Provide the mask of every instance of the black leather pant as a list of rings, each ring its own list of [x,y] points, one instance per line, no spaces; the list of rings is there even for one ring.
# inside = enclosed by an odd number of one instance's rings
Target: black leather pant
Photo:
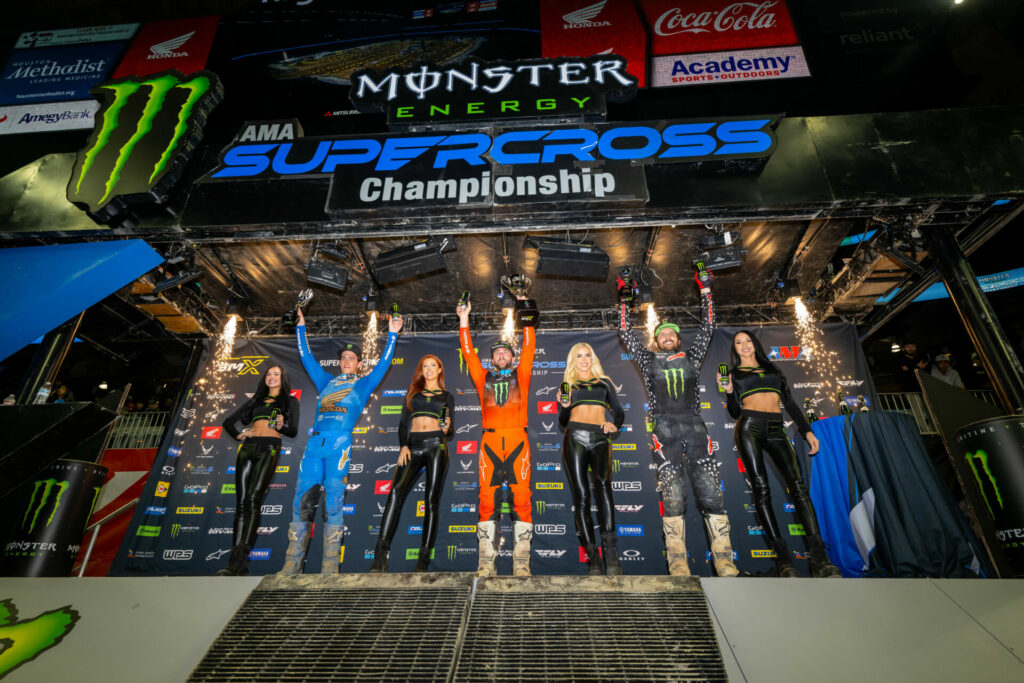
[[[236,511],[234,519],[233,545],[243,544],[253,546],[259,526],[261,505],[276,469],[281,447],[281,438],[269,437],[247,437],[240,446],[236,458],[235,482],[236,494]]]
[[[563,445],[563,462],[568,480],[575,510],[574,519],[580,544],[586,547],[596,547],[597,543],[591,521],[591,507],[590,484],[587,476],[588,466],[592,474],[599,523],[603,539],[615,538],[614,505],[611,486],[612,460],[609,440],[598,425],[569,422],[566,427]]]
[[[743,410],[735,428],[735,441],[750,480],[753,500],[767,540],[773,544],[784,540],[773,511],[763,454],[767,452],[778,468],[792,497],[794,506],[802,523],[809,545],[819,543],[821,538],[814,509],[792,444],[785,431],[782,414]]]
[[[449,463],[447,445],[440,431],[428,432],[412,432],[409,438],[410,457],[407,464],[397,467],[383,514],[378,545],[389,549],[397,527],[402,507],[422,468],[426,468],[425,509],[421,547],[429,550],[433,548],[438,528],[440,499]]]
[[[717,458],[711,453],[711,444],[706,427],[701,417],[695,414],[673,415],[651,415],[654,424],[651,436],[652,454],[657,471],[658,486],[666,517],[684,516],[687,504],[686,477],[690,480],[701,515],[721,515],[726,514]]]

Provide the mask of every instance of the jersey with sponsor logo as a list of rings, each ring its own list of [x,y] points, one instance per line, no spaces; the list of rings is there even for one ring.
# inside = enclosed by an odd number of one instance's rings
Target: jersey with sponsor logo
[[[488,371],[484,369],[472,342],[469,328],[461,327],[460,332],[460,349],[469,373],[480,398],[482,414],[482,425],[484,429],[525,428],[528,423],[528,395],[536,344],[534,327],[525,327],[523,331],[523,343],[518,365],[515,369],[502,373],[496,370]]]
[[[570,420],[572,409],[578,405],[597,405],[603,407],[606,412],[606,416],[611,415],[611,422],[620,429],[624,421],[624,412],[617,399],[615,386],[608,377],[589,380],[581,380],[570,388],[569,406],[559,406],[559,425],[564,429]]]
[[[741,415],[742,400],[746,397],[758,393],[772,393],[777,394],[782,405],[793,420],[802,435],[806,435],[811,429],[806,417],[793,398],[784,375],[776,367],[754,367],[739,366],[731,368],[733,391],[727,394],[727,408],[731,416],[738,419]]]
[[[672,352],[652,352],[641,343],[632,328],[625,302],[620,304],[620,316],[619,337],[630,353],[643,378],[648,396],[649,409],[652,414],[677,415],[685,413],[700,414],[699,387],[699,373],[714,330],[714,311],[710,291],[701,295],[701,311],[700,324],[695,338],[689,349]]]
[[[398,429],[399,446],[407,446],[413,419],[417,417],[430,417],[440,421],[442,416],[442,409],[446,408],[446,418],[449,424],[446,438],[450,440],[455,432],[453,419],[454,407],[454,400],[452,394],[443,389],[433,392],[425,389],[409,397],[408,394],[402,404],[402,411]]]
[[[361,378],[356,375],[332,375],[323,369],[313,356],[306,336],[305,325],[296,327],[297,345],[302,365],[318,390],[317,414],[313,429],[318,432],[331,431],[351,431],[357,423],[370,396],[383,378],[390,366],[397,340],[397,333],[389,332],[384,350],[377,364],[371,372]]]

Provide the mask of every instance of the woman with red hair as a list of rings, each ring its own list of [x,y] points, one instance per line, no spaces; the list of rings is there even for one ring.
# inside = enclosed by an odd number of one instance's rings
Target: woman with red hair
[[[454,406],[453,396],[445,389],[443,364],[437,356],[429,354],[420,359],[404,400],[398,433],[401,448],[398,463],[386,504],[370,573],[386,573],[388,552],[397,526],[402,506],[421,469],[425,469],[426,481],[425,510],[421,545],[415,572],[426,572],[437,533],[439,504],[448,464],[448,451],[446,441],[454,433],[452,417]]]

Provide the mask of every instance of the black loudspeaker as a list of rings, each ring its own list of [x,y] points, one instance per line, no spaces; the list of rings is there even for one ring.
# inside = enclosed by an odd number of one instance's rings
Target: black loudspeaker
[[[372,266],[373,272],[379,282],[388,283],[444,270],[445,264],[442,253],[443,245],[436,244],[430,240],[425,240],[417,243],[400,247],[380,253]]]
[[[336,264],[327,261],[313,260],[308,264],[307,271],[307,280],[319,284],[339,290],[345,290],[348,280],[348,271],[344,268]]]
[[[609,267],[609,257],[604,251],[588,242],[579,244],[556,242],[539,242],[538,247],[539,255],[538,274],[600,280],[606,279]]]

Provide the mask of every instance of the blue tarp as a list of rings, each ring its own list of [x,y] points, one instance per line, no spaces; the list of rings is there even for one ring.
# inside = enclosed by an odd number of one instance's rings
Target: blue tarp
[[[5,358],[160,264],[164,259],[141,239],[21,248],[0,249],[0,277],[4,302],[0,310],[0,360]]]

